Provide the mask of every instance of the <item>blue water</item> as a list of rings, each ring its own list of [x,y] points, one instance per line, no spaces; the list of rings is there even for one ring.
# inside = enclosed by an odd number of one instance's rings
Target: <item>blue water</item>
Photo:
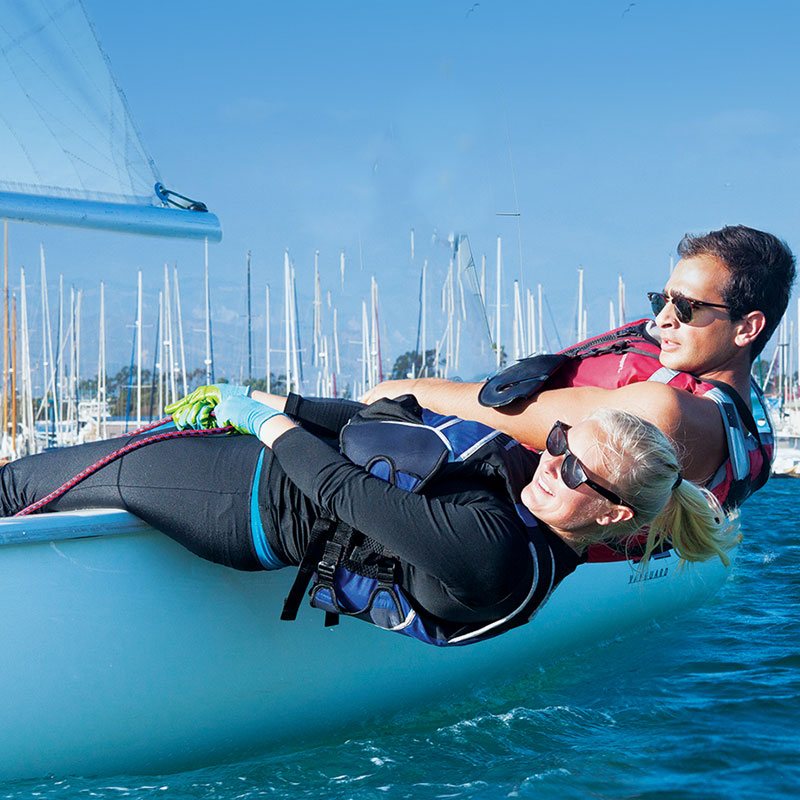
[[[166,776],[26,781],[0,785],[0,799],[145,798],[149,800],[249,800],[257,798],[507,798],[796,798],[800,793],[800,527],[795,503],[800,499],[800,479],[773,480],[742,510],[745,536],[731,581],[710,604],[675,621],[557,661],[520,682],[487,687],[455,704],[388,721],[368,734],[307,750],[273,753],[259,759]]]

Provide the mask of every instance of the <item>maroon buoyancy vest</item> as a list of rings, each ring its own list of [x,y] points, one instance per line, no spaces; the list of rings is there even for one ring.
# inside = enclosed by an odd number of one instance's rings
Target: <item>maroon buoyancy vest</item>
[[[655,381],[713,399],[720,411],[727,438],[728,456],[706,485],[727,509],[736,507],[766,482],[774,455],[774,435],[760,388],[751,380],[751,411],[733,388],[720,382],[705,380],[686,372],[669,369],[659,363],[660,345],[654,335],[657,331],[653,320],[643,319],[581,342],[554,355],[536,356],[520,361],[492,378],[480,392],[483,404],[497,406],[550,389],[587,386],[612,389],[644,381]]]

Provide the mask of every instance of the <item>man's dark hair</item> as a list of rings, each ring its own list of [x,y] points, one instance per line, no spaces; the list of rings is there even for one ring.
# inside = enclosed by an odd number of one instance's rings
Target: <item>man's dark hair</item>
[[[729,307],[731,320],[741,319],[746,313],[757,310],[764,312],[766,323],[765,328],[752,345],[750,355],[752,361],[761,353],[778,325],[787,307],[795,275],[795,257],[786,243],[771,234],[740,225],[736,225],[697,235],[686,234],[678,245],[677,251],[681,258],[709,255],[718,258],[730,272],[730,277],[722,291],[723,302]]]

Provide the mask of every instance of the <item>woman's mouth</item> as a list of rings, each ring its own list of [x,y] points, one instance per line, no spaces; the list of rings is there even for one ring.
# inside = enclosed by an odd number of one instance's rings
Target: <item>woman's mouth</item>
[[[540,491],[549,496],[554,496],[554,494],[544,483],[540,478],[536,478],[535,482]]]

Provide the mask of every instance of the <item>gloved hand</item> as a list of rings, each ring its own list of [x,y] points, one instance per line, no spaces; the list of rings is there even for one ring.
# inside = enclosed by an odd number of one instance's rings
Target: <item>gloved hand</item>
[[[278,410],[245,396],[231,396],[218,404],[213,411],[217,426],[231,425],[240,433],[258,436],[263,423],[275,416],[284,413]]]
[[[215,406],[228,397],[249,395],[250,387],[225,383],[200,386],[188,395],[165,407],[165,413],[171,415],[174,423],[178,429],[192,428],[197,429],[210,428],[216,425],[211,413]]]

